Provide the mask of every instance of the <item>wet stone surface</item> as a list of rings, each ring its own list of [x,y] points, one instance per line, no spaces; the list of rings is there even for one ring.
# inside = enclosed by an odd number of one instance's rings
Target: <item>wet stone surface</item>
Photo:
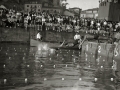
[[[114,81],[111,80],[114,79],[114,78],[112,74],[111,65],[107,63],[107,60],[105,61],[102,60],[106,58],[104,57],[100,56],[100,61],[95,59],[95,55],[87,52],[83,50],[81,54],[79,50],[76,50],[60,49],[58,50],[50,49],[46,44],[44,48],[42,44],[37,47],[32,47],[25,45],[2,44],[0,46],[0,90],[115,90],[119,90],[119,86],[115,89],[115,85]]]

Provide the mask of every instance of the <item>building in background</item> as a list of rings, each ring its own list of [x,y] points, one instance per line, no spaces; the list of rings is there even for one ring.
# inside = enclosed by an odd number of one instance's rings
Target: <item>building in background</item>
[[[73,16],[71,17],[75,16],[75,13],[71,11],[66,9],[64,12],[64,15],[67,16]]]
[[[120,0],[103,0],[105,1],[100,0],[99,4],[100,2],[99,7],[98,19],[104,19],[108,21],[120,21]]]
[[[38,13],[42,11],[42,4],[39,2],[35,1],[33,2],[29,2],[24,5],[24,11],[28,13],[29,12]]]
[[[61,13],[61,11],[60,0],[35,0],[37,1],[33,0],[35,1],[25,3],[24,7],[24,11],[27,12],[31,12],[38,13],[44,11],[51,13]]]
[[[99,8],[92,8],[94,9],[90,9],[81,11],[81,18],[94,18],[94,19],[98,18],[98,12]]]
[[[57,13],[61,13],[61,11],[60,0],[45,0],[47,1],[43,1],[42,4],[42,11],[46,11],[47,12],[56,14]]]

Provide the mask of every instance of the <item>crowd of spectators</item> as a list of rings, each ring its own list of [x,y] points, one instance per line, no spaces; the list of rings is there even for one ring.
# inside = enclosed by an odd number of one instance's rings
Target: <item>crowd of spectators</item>
[[[19,27],[25,27],[27,29],[28,26],[44,26],[44,28],[39,28],[42,29],[47,30],[51,30],[64,31],[62,30],[68,31],[72,29],[73,30],[77,30],[75,29],[80,30],[82,29],[87,30],[103,30],[109,33],[109,37],[110,36],[114,33],[112,32],[118,32],[119,34],[120,30],[120,24],[119,22],[115,22],[103,20],[94,19],[86,18],[87,19],[83,18],[80,18],[76,16],[75,17],[62,15],[58,14],[51,14],[44,12],[39,13],[37,14],[33,14],[29,13],[25,14],[18,12],[13,11],[15,10],[9,10],[8,12],[3,15],[2,19],[1,26],[6,27],[11,27],[9,28],[14,27],[14,28]]]

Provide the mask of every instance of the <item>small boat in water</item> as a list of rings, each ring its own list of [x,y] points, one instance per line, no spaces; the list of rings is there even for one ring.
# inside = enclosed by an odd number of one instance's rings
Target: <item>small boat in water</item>
[[[82,50],[80,49],[79,49],[79,45],[77,45],[73,47],[69,46],[66,46],[62,45],[61,47],[61,44],[57,43],[43,42],[37,40],[31,39],[30,44],[31,47],[37,47],[42,44],[43,45],[47,45],[49,48],[58,50],[59,49],[63,49],[76,50]],[[69,44],[71,44],[70,42]]]

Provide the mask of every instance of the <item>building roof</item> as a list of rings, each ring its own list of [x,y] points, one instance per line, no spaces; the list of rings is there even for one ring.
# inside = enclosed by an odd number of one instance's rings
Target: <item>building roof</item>
[[[64,11],[67,11],[71,13],[75,13],[74,12],[67,9]]]
[[[99,8],[94,8],[90,9],[84,10],[82,12],[88,11],[99,10]]]
[[[81,11],[82,14],[85,14],[87,10],[88,11],[92,11],[97,10],[98,12],[99,8],[91,8],[93,9],[89,9]]]
[[[45,8],[56,9],[61,9],[61,7],[54,7],[48,6],[44,6],[41,8]]]
[[[79,14],[74,11],[72,11],[68,9],[64,10],[67,11],[74,14],[74,15],[78,15]]]
[[[33,0],[25,2],[25,4],[42,4],[42,2],[37,0],[31,1]]]

